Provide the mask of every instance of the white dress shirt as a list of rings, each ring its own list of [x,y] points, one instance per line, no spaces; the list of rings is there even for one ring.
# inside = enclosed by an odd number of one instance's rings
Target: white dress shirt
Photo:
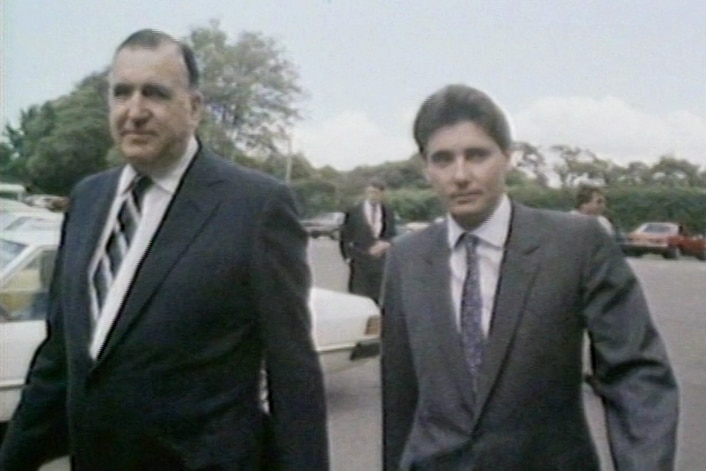
[[[152,183],[145,192],[142,203],[140,221],[128,250],[109,289],[97,322],[94,328],[90,349],[90,354],[95,360],[98,356],[119,312],[135,274],[138,265],[144,256],[160,224],[185,172],[198,149],[198,142],[192,137],[183,156],[175,165],[162,174],[150,176]],[[130,185],[137,173],[133,167],[126,165],[121,173],[116,194],[100,240],[92,259],[87,276],[90,285],[91,275],[95,269],[108,237],[115,223],[119,209],[129,194]],[[96,299],[91,300],[97,306]]]
[[[373,204],[369,201],[365,199],[364,206],[364,210],[366,218],[371,228],[374,237],[377,238],[380,236],[382,229],[382,207],[381,203],[376,203],[376,211],[373,211]]]
[[[477,256],[479,264],[480,286],[482,302],[482,325],[485,336],[489,333],[502,261],[510,225],[511,213],[511,205],[508,196],[504,194],[498,206],[488,219],[470,233],[478,237]],[[451,216],[447,214],[448,242],[451,249],[450,263],[451,273],[451,291],[456,323],[460,330],[460,316],[463,287],[466,274],[466,250],[460,239],[465,232]]]

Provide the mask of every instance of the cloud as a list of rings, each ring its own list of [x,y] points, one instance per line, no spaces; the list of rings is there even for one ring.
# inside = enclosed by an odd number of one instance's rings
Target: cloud
[[[409,131],[409,126],[405,127],[407,116],[401,115],[399,120],[391,124],[390,129],[383,128],[374,122],[365,113],[348,111],[341,113],[326,121],[315,123],[304,123],[294,128],[293,135],[293,150],[302,152],[312,164],[318,167],[326,165],[330,165],[338,170],[349,170],[360,165],[377,165],[387,161],[399,161],[408,158],[415,150]]]
[[[555,144],[566,144],[590,149],[601,157],[623,164],[637,160],[654,163],[661,155],[669,153],[700,165],[706,164],[706,119],[689,111],[679,110],[661,114],[650,113],[631,106],[619,98],[609,97],[598,99],[583,97],[548,97],[537,100],[527,108],[514,114],[513,125],[515,138],[546,148]]]

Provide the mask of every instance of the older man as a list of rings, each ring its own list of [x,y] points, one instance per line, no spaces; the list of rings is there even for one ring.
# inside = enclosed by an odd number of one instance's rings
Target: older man
[[[261,174],[241,168],[211,153],[194,135],[203,109],[195,58],[189,48],[161,32],[142,30],[128,37],[115,52],[109,78],[110,131],[127,164],[85,179],[74,188],[64,228],[51,294],[47,338],[36,354],[25,390],[0,452],[0,468],[4,471],[35,470],[46,459],[68,453],[77,471],[256,470],[266,467],[292,471],[328,469],[326,422],[321,370],[311,340],[307,300],[311,277],[306,261],[306,234],[298,223],[292,196],[285,186]],[[263,365],[267,371],[271,415],[261,409],[259,389]]]

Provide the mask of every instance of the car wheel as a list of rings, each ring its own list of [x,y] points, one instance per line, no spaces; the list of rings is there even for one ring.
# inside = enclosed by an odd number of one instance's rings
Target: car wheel
[[[681,255],[681,252],[679,247],[673,246],[675,247],[669,247],[667,251],[662,256],[666,259],[670,259],[674,260],[678,259]]]
[[[701,252],[696,255],[697,260],[706,261],[706,248]]]

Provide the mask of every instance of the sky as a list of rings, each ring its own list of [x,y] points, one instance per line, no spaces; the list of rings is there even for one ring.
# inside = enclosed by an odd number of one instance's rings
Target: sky
[[[20,111],[68,93],[84,76],[107,67],[114,49],[130,33],[149,26],[181,38],[215,18],[232,40],[244,31],[258,31],[277,40],[299,72],[300,85],[307,91],[307,97],[297,103],[304,117],[292,130],[294,151],[301,152],[316,166],[330,165],[339,170],[406,159],[416,151],[410,130],[416,111],[425,98],[448,83],[465,83],[489,93],[510,117],[515,139],[529,142],[546,150],[557,144],[579,146],[622,165],[635,160],[652,163],[666,153],[706,167],[706,2],[691,0],[575,0],[494,1],[458,0],[169,0],[0,0],[1,29],[0,48],[0,117],[3,123],[18,124]]]

